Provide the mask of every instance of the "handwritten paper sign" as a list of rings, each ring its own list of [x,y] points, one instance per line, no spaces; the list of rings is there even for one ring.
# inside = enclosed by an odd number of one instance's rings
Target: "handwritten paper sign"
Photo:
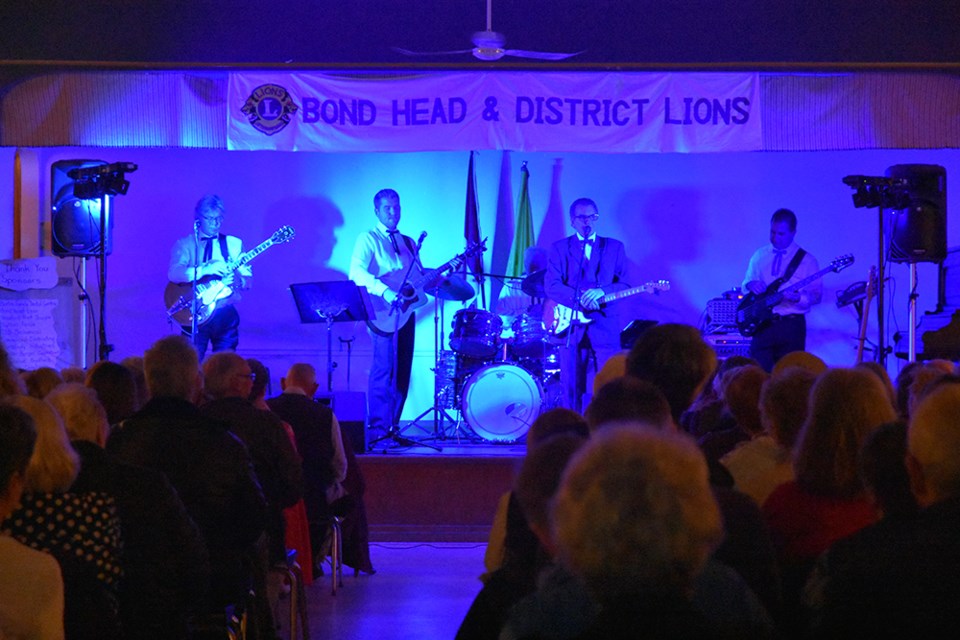
[[[60,351],[54,326],[54,313],[59,303],[56,299],[22,298],[24,299],[0,299],[0,331],[5,346],[14,365],[22,369],[32,370],[41,367],[56,367]]]
[[[55,257],[42,257],[33,259],[9,260],[0,260],[0,287],[16,291],[24,291],[30,289],[50,289],[56,286],[58,282]]]

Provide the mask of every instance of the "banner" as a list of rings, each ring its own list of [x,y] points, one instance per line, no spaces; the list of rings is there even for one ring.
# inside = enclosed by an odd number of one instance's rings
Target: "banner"
[[[493,150],[622,153],[663,152],[728,152],[762,150],[760,84],[757,73],[629,73],[461,72],[410,76],[352,77],[310,73],[230,73],[227,96],[227,144],[229,149],[339,152]]]

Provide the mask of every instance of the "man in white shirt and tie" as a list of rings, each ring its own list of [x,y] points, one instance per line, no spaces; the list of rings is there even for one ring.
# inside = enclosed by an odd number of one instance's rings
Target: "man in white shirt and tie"
[[[792,284],[810,276],[820,270],[816,258],[805,251],[791,273],[789,273],[800,248],[794,240],[797,227],[797,217],[790,209],[778,209],[772,216],[770,226],[770,244],[760,248],[751,257],[742,286],[751,293],[761,296],[776,280],[786,278],[774,291],[784,290]],[[753,337],[749,354],[757,360],[764,369],[770,371],[778,359],[789,352],[805,350],[806,328],[806,315],[812,306],[822,301],[822,281],[817,279],[798,290],[785,293],[782,300],[772,308],[773,314],[772,321],[761,326]]]
[[[194,282],[209,284],[216,282],[225,285],[212,313],[207,314],[201,309],[197,314],[198,319],[195,334],[191,323],[183,325],[184,334],[192,337],[201,361],[209,344],[213,351],[235,350],[239,342],[239,315],[234,305],[240,298],[239,291],[251,287],[252,273],[249,265],[242,266],[235,270],[229,268],[231,260],[236,260],[242,253],[242,240],[237,237],[220,233],[225,209],[222,199],[215,195],[207,195],[199,200],[195,208],[194,233],[177,240],[172,247],[168,278],[172,283],[190,285]],[[192,296],[191,287],[182,287],[181,295]]]

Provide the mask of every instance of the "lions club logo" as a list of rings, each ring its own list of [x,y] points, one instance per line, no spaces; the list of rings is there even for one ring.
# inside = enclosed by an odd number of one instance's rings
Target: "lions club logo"
[[[273,84],[264,84],[253,90],[241,110],[254,128],[268,135],[274,135],[285,128],[298,108],[289,93],[284,87]]]

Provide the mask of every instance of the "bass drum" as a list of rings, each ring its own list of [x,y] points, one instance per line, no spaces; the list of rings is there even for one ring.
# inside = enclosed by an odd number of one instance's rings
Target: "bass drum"
[[[471,375],[463,387],[461,411],[468,424],[476,434],[489,441],[496,442],[514,442],[523,437],[540,413],[543,397],[541,386],[529,372],[517,365],[501,363],[486,365]]]

